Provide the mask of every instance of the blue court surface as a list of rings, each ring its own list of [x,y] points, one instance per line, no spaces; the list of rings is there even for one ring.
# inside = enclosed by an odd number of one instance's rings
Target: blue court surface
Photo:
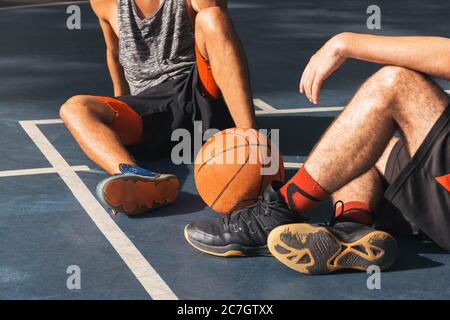
[[[399,256],[393,268],[382,273],[381,290],[369,290],[366,284],[369,274],[348,272],[322,276],[305,276],[291,271],[271,257],[223,259],[200,253],[189,246],[183,235],[183,227],[192,221],[218,215],[205,206],[197,194],[193,179],[193,165],[173,166],[168,159],[143,159],[145,166],[156,171],[177,173],[182,183],[182,193],[175,205],[135,218],[120,215],[114,218],[99,204],[93,194],[98,181],[108,175],[87,159],[58,118],[59,107],[68,97],[78,94],[112,95],[112,88],[106,66],[104,41],[98,23],[88,4],[82,2],[82,29],[71,31],[66,28],[67,4],[0,10],[0,204],[0,299],[335,299],[444,299],[450,297],[450,256],[433,244],[415,239],[399,238]],[[248,54],[260,127],[281,128],[281,148],[292,174],[340,109],[349,99],[364,79],[377,70],[378,66],[350,61],[325,83],[320,106],[311,106],[297,90],[300,73],[311,55],[331,36],[342,31],[367,32],[365,11],[372,1],[232,0],[230,4],[230,12]],[[382,29],[373,33],[391,35],[425,35],[448,36],[450,3],[444,0],[426,1],[386,1],[376,3],[382,8]],[[71,265],[81,269],[81,289],[71,290],[66,286]],[[438,82],[446,89],[450,89],[450,83]]]

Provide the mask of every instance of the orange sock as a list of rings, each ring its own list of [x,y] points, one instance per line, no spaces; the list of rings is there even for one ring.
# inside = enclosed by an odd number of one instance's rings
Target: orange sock
[[[315,206],[330,194],[322,188],[309,174],[303,166],[302,166],[292,179],[290,179],[280,190],[280,194],[288,205],[290,209],[303,213],[304,213]]]
[[[373,225],[373,218],[372,220],[373,211],[366,203],[359,201],[351,201],[343,203],[343,213],[341,208],[336,208],[336,217],[342,215],[342,217],[350,219],[355,222],[369,226]]]

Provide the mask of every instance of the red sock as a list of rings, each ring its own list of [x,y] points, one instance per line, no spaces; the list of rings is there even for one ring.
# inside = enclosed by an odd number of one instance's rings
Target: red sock
[[[343,217],[348,218],[358,223],[370,226],[373,224],[372,216],[374,212],[366,203],[358,201],[351,201],[343,203],[343,208],[344,212],[342,212],[342,205],[340,208],[336,208],[336,213],[335,211],[336,216],[342,215]]]
[[[281,195],[290,208],[299,212],[304,213],[315,206],[330,194],[322,188],[309,174],[303,166],[302,166],[292,179],[290,179],[280,190]]]

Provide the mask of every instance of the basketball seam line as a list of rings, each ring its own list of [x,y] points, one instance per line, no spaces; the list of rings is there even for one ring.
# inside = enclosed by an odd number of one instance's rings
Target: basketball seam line
[[[246,165],[248,163],[249,157],[248,155],[246,162],[235,172],[235,173],[227,183],[218,195],[211,205],[211,208],[213,208],[216,203],[224,193],[229,186],[234,180],[236,177],[242,170]]]
[[[218,195],[214,201],[211,206],[212,209],[216,203],[220,198],[229,186],[234,180],[236,177],[242,170],[247,164],[249,159],[250,159],[251,150],[249,147],[249,150],[246,162],[241,166],[228,182],[222,190]],[[257,137],[257,146],[259,146],[259,137]],[[246,140],[248,143],[247,137],[244,137]],[[248,144],[246,145],[250,146],[252,145]]]
[[[249,147],[257,146],[262,147],[270,147],[269,145],[251,144],[247,144],[245,145],[241,145],[229,148],[221,151],[220,153],[216,154],[208,160],[204,161],[197,171],[197,172],[195,175],[196,177],[203,167],[214,159],[223,154],[231,150],[235,150],[239,148],[246,147],[248,146]]]
[[[229,150],[239,148],[243,146],[244,145],[241,145],[237,147],[233,147],[229,149],[223,150],[219,154],[215,155],[211,158],[204,162],[197,171],[196,174],[194,171],[194,179],[196,176],[203,167],[206,164],[211,160],[224,153]],[[243,135],[235,132],[228,132],[229,129],[226,129],[225,132],[226,133],[232,134],[238,137],[241,137],[248,141],[248,137],[247,135]],[[208,145],[214,142],[213,141],[212,138],[214,138],[220,134],[220,132],[212,137],[203,145],[202,149],[207,145]],[[268,140],[268,144],[262,146],[269,147],[270,145],[270,140]],[[256,146],[253,144],[246,144],[246,146]]]

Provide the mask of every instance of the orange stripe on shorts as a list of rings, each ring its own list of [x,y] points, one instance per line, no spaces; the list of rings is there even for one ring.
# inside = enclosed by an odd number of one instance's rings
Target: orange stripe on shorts
[[[127,104],[117,99],[108,97],[98,96],[95,97],[107,103],[110,108],[114,111],[116,115],[115,119],[111,125],[111,127],[119,137],[122,143],[126,146],[138,145],[143,143],[144,139],[144,132],[142,118]]]
[[[200,83],[201,88],[199,88],[203,95],[207,95],[213,98],[219,98],[222,96],[219,88],[213,76],[211,68],[209,61],[202,56],[196,44],[195,46],[197,67]]]

